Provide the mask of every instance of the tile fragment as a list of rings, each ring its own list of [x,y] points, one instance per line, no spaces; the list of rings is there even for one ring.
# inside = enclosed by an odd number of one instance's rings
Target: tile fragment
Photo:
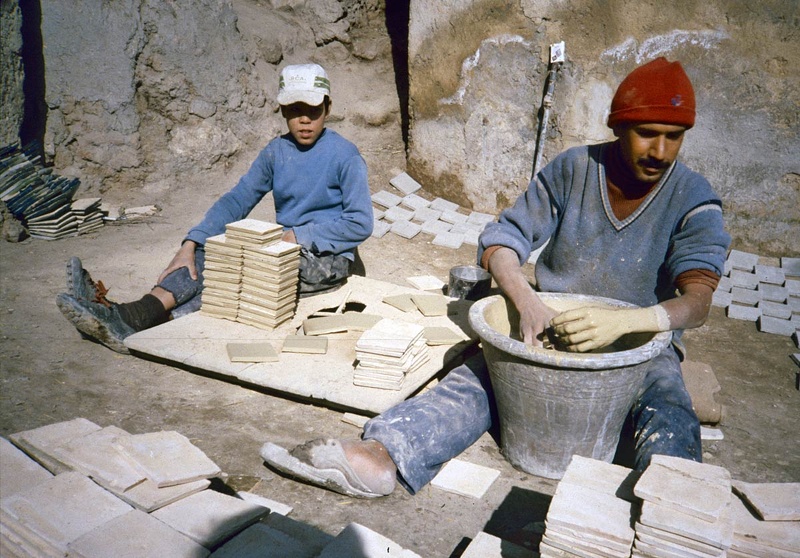
[[[429,275],[417,276],[407,277],[406,280],[417,289],[428,291],[440,291],[445,287],[445,283],[437,277]]]
[[[759,331],[781,335],[789,337],[793,335],[796,330],[795,324],[790,320],[761,315],[757,321],[757,326]]]
[[[499,477],[500,471],[457,459],[449,460],[431,482],[431,485],[446,491],[478,499],[482,498],[495,480]]]
[[[727,316],[730,318],[755,322],[761,317],[761,311],[757,307],[745,306],[731,303],[727,308]]]
[[[391,224],[385,221],[381,220],[373,220],[373,230],[371,236],[378,238],[382,238],[387,233],[391,230]]]
[[[421,231],[427,234],[437,235],[443,232],[447,232],[452,228],[452,224],[436,219],[423,222],[421,226]]]
[[[269,509],[213,490],[204,490],[153,512],[151,515],[205,547],[211,549],[226,539],[269,514]]]
[[[756,511],[762,520],[769,521],[800,521],[800,483],[796,482],[774,483],[748,483],[741,481],[733,481],[734,491]]]
[[[239,342],[226,344],[226,349],[230,362],[258,363],[265,362],[278,362],[279,356],[272,344],[267,341],[260,341],[258,342]]]
[[[431,202],[418,195],[410,193],[401,198],[401,205],[406,208],[415,211],[423,208],[427,208]]]
[[[375,203],[383,207],[388,208],[394,207],[400,204],[401,197],[385,190],[380,190],[371,196],[371,200]]]
[[[748,272],[752,272],[758,263],[759,259],[758,255],[734,249],[730,251],[727,259],[730,263],[733,270],[743,270]]]
[[[69,556],[77,558],[161,558],[165,557],[176,558],[204,558],[210,554],[208,550],[186,536],[176,531],[154,517],[139,510],[133,510],[101,525],[69,544]]]
[[[455,211],[459,208],[458,204],[449,201],[439,197],[437,197],[431,202],[430,207],[433,209],[441,211]]]
[[[523,547],[482,531],[476,535],[461,555],[461,558],[537,558],[536,553]]]
[[[117,438],[115,444],[129,458],[136,468],[142,472],[160,488],[215,477],[221,473],[220,468],[186,437],[176,431],[160,431]]]
[[[397,221],[392,224],[391,228],[391,232],[406,239],[410,239],[416,236],[422,229],[422,227],[410,221],[405,220],[403,221]]]
[[[352,558],[356,556],[380,556],[404,558],[421,558],[417,554],[404,548],[382,535],[357,523],[350,523],[327,545],[319,555],[319,558]]]
[[[458,249],[463,243],[464,239],[464,235],[450,232],[441,232],[433,239],[432,243],[435,245],[453,249]]]
[[[390,184],[402,192],[407,195],[417,191],[423,187],[418,182],[405,172],[403,172],[390,179]]]

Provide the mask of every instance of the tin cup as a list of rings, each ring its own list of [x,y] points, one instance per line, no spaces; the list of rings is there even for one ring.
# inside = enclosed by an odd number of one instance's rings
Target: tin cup
[[[475,301],[488,295],[491,285],[492,278],[490,273],[480,267],[473,265],[462,265],[451,268],[449,275],[448,294],[449,297]]]

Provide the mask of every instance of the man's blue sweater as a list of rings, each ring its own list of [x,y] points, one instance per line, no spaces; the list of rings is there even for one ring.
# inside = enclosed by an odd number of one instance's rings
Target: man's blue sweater
[[[720,201],[705,178],[676,161],[633,214],[620,222],[614,215],[608,196],[603,162],[610,144],[571,148],[557,157],[539,173],[513,207],[502,212],[497,223],[488,224],[481,236],[478,257],[480,263],[485,248],[496,245],[512,248],[524,264],[532,251],[550,240],[536,263],[535,274],[538,289],[545,292],[562,292],[609,297],[643,306],[651,306],[676,296],[675,279],[683,272],[696,269],[709,270],[722,275],[730,238],[724,230]]]

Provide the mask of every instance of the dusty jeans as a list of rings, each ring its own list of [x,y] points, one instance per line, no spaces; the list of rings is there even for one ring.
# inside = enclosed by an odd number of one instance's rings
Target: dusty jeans
[[[379,440],[385,446],[397,466],[399,481],[412,495],[429,483],[447,461],[459,455],[491,427],[494,402],[485,361],[481,353],[451,371],[435,387],[419,396],[403,401],[365,424],[363,438]],[[653,454],[663,454],[701,461],[700,427],[682,378],[678,354],[669,346],[650,363],[638,400],[629,413],[634,425],[635,467],[638,471],[646,468]]]

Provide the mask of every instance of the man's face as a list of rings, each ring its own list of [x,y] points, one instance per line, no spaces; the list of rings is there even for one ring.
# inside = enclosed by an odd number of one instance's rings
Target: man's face
[[[622,128],[618,128],[615,132],[619,139],[622,159],[629,171],[637,181],[647,183],[657,183],[675,160],[681,147],[686,128],[684,126],[652,123],[638,123]]]
[[[282,105],[281,108],[282,115],[286,120],[289,131],[299,145],[308,146],[313,145],[322,133],[327,113],[324,102],[317,106],[312,106],[299,102],[289,105]]]

